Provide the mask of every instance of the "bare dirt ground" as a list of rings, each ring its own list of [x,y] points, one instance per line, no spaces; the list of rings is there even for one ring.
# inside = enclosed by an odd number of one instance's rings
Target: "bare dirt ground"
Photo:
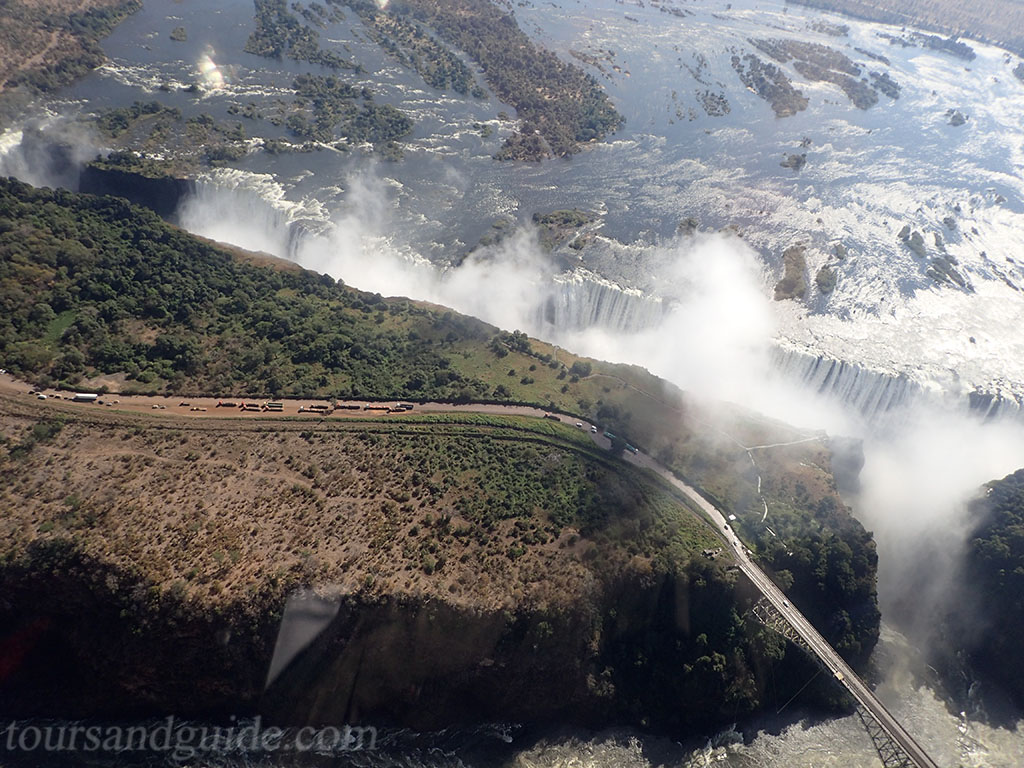
[[[0,374],[0,394],[19,396],[27,401],[33,399],[43,403],[39,396],[44,395],[48,405],[56,407],[71,407],[91,412],[97,410],[131,413],[144,413],[191,418],[235,418],[251,420],[297,417],[316,421],[325,418],[385,417],[389,414],[406,412],[396,407],[402,401],[376,402],[361,400],[322,400],[300,399],[274,400],[283,406],[280,411],[267,409],[266,404],[270,401],[265,398],[250,398],[182,397],[113,394],[101,396],[93,403],[73,403],[74,392],[50,389],[40,391],[8,374]],[[478,404],[457,404],[429,402],[415,404],[411,412],[455,412],[500,414],[544,417],[546,411],[526,406]],[[576,423],[569,417],[560,415],[559,420],[565,423]],[[260,410],[242,410],[243,405],[253,406]]]
[[[80,414],[86,418],[61,418],[60,433],[35,445],[27,457],[7,462],[0,490],[0,536],[13,545],[54,536],[72,536],[88,555],[139,571],[157,583],[213,599],[237,597],[270,578],[303,580],[437,597],[493,606],[514,604],[526,595],[541,602],[576,593],[594,577],[579,559],[587,544],[572,528],[542,535],[515,560],[506,555],[521,533],[512,519],[501,521],[485,535],[457,538],[451,531],[470,525],[458,515],[460,500],[475,497],[479,480],[474,472],[444,473],[434,457],[471,454],[470,442],[493,432],[484,426],[462,436],[457,426],[434,425],[405,436],[374,435],[345,424],[345,416],[387,418],[386,411],[336,411],[336,418],[310,414],[310,423],[275,413],[245,414],[226,408],[197,412],[165,397],[130,397],[110,406],[69,402],[51,390],[43,402],[23,384],[4,374],[0,379],[0,436],[11,446],[25,439],[34,425],[60,415]],[[544,415],[535,409],[499,406],[426,404],[416,410],[489,412]],[[565,460],[565,449],[557,445],[530,446],[508,449],[543,462]],[[291,401],[285,415],[294,417],[308,401]],[[547,529],[547,511],[538,510],[535,525]],[[190,402],[216,404],[208,398]]]
[[[117,5],[120,0],[10,0],[0,3],[0,93],[4,88],[6,81],[19,72],[55,63],[63,58],[80,54],[83,50],[81,42],[67,30],[45,29],[47,19],[57,17],[62,18],[91,9]]]

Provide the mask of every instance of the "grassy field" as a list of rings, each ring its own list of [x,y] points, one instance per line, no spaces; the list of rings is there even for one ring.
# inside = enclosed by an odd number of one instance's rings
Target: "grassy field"
[[[399,417],[387,422],[355,419],[311,425],[284,420],[242,423],[226,419],[199,422],[95,412],[81,415],[3,399],[0,407],[5,483],[0,502],[8,512],[1,521],[7,557],[37,541],[68,538],[84,553],[135,571],[158,586],[209,599],[236,599],[266,580],[341,583],[393,593],[426,593],[493,606],[525,597],[546,603],[572,593],[602,569],[618,569],[634,559],[658,568],[681,568],[702,549],[718,545],[717,535],[662,483],[604,454],[580,431],[542,419],[478,414],[428,414]]]
[[[0,365],[38,385],[159,393],[173,396],[334,398],[526,404],[583,417],[658,459],[711,498],[723,511],[737,515],[748,543],[802,595],[802,605],[821,609],[820,625],[834,624],[846,642],[868,650],[877,627],[874,550],[870,535],[853,519],[835,490],[827,441],[730,406],[697,402],[642,369],[581,358],[516,332],[505,331],[435,305],[369,294],[345,286],[327,276],[287,267],[264,266],[168,226],[155,215],[119,200],[32,189],[11,180],[0,182]],[[591,496],[556,496],[550,490],[535,526],[570,526],[616,543],[601,550],[645,556],[673,550],[656,513],[638,517],[586,513]],[[524,544],[515,523],[503,521],[483,560],[514,583]],[[581,487],[601,498],[623,498],[628,508],[655,510],[618,470],[608,473],[608,487],[578,464]],[[465,520],[506,497],[481,494],[479,473],[466,476]],[[230,498],[216,498],[216,507],[230,520],[243,512]],[[572,522],[552,511],[573,497],[580,505]],[[161,490],[131,489],[158,504]],[[506,456],[489,459],[502,474]],[[443,453],[457,453],[457,444],[437,447]],[[545,534],[549,546],[557,533],[548,527]],[[189,493],[202,495],[202,487],[189,486]]]

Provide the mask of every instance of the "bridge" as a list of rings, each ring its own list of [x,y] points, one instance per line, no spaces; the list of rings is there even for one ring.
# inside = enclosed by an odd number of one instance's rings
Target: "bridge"
[[[626,460],[655,472],[680,491],[711,518],[725,538],[735,556],[739,568],[762,596],[753,609],[754,616],[766,626],[782,635],[808,653],[812,659],[852,696],[857,714],[864,725],[885,768],[938,768],[936,764],[874,694],[866,684],[819,633],[757,564],[750,559],[750,553],[735,534],[722,512],[701,496],[697,490],[680,480],[654,459],[642,454],[626,456]]]
[[[782,594],[759,568],[754,575],[741,565],[744,573],[762,593],[762,598],[753,606],[752,613],[761,623],[780,634],[802,649],[825,671],[847,690],[855,702],[855,710],[866,730],[885,768],[938,768],[934,762],[884,705],[870,690],[864,682],[802,615],[783,596],[780,607],[775,601]],[[757,575],[763,578],[766,584],[754,580]]]
[[[811,624],[788,600],[784,594],[750,558],[750,554],[730,527],[723,513],[710,503],[695,489],[677,478],[663,465],[644,453],[638,451],[624,456],[627,461],[654,472],[679,491],[710,518],[722,534],[734,554],[739,567],[762,596],[753,609],[754,616],[765,625],[801,647],[852,696],[856,704],[856,711],[866,728],[885,768],[938,768],[933,761],[855,673]],[[423,411],[474,411],[551,417],[544,411],[532,407],[471,404],[462,406],[437,403],[426,403],[419,406]],[[577,426],[591,430],[591,437],[596,444],[608,450],[612,442],[588,423],[580,422]],[[134,397],[137,408],[157,408],[162,398]],[[0,373],[0,392],[7,388],[13,392],[18,384],[12,377]],[[558,420],[570,424],[575,420],[566,416],[555,416]],[[314,613],[329,609],[315,605]],[[217,404],[210,398],[209,408]],[[207,411],[205,405],[198,410]]]

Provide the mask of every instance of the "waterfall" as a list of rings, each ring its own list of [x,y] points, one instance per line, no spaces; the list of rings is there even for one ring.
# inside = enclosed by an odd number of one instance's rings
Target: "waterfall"
[[[548,295],[537,307],[537,327],[557,331],[576,331],[594,328],[630,333],[656,327],[664,318],[670,304],[660,298],[649,296],[636,289],[624,288],[583,269],[554,277]]]
[[[79,137],[71,136],[44,123],[42,126],[31,125],[18,129],[9,129],[0,135],[0,177],[13,177],[37,187],[67,188],[77,192],[81,170],[85,162],[95,156],[96,152],[91,146],[82,144]]]
[[[182,226],[192,232],[222,242],[227,242],[248,250],[264,252],[298,262],[299,251],[305,238],[312,233],[320,231],[327,225],[327,216],[321,204],[314,200],[295,202],[286,199],[284,190],[272,176],[229,169],[221,169],[202,176],[195,181],[195,192],[181,203],[175,217]]]
[[[964,384],[957,380],[936,380],[919,371],[884,370],[799,347],[784,339],[776,339],[769,352],[769,365],[783,382],[797,386],[841,406],[871,425],[888,425],[913,405],[934,405],[950,410],[968,413],[985,420],[1024,419],[1024,394],[1008,385],[995,383],[983,387]],[[662,328],[667,337],[671,335],[671,323],[665,323],[671,314],[672,301],[646,294],[636,289],[622,287],[584,269],[553,277],[548,294],[537,304],[532,332],[544,338],[558,337],[559,332],[572,332],[595,328],[626,334]]]
[[[911,373],[879,370],[808,350],[798,349],[780,340],[772,349],[771,359],[774,369],[786,380],[797,383],[856,412],[870,424],[880,424],[895,412],[913,404],[932,404],[967,412],[984,419],[1021,418],[1024,414],[1024,398],[1008,388],[955,390]]]
[[[903,373],[892,373],[869,369],[855,363],[793,349],[787,345],[777,343],[773,348],[771,356],[773,366],[784,378],[801,384],[817,394],[825,396],[853,409],[870,421],[885,413],[908,404],[923,393],[921,385]]]

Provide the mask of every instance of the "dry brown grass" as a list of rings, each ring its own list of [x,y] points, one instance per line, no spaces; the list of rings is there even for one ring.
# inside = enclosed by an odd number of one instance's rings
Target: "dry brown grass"
[[[439,471],[429,478],[414,479],[414,445],[426,437],[365,434],[359,425],[222,422],[192,422],[108,413],[86,417],[70,415],[56,438],[37,444],[24,459],[2,461],[5,481],[0,492],[0,536],[8,552],[17,552],[35,540],[72,539],[85,554],[130,570],[155,583],[207,601],[241,598],[269,583],[296,582],[437,598],[486,610],[522,604],[557,605],[574,595],[587,594],[597,582],[592,558],[595,545],[574,528],[551,526],[552,509],[537,508],[528,519],[505,519],[483,532],[457,513],[458,500],[473,495],[482,480],[475,471]],[[19,443],[50,411],[0,398],[0,431],[9,446]],[[540,466],[516,470],[542,472],[570,456],[564,446],[530,444],[541,456]],[[454,450],[468,440],[501,441],[481,427],[477,436],[428,437],[444,450]],[[637,571],[646,559],[623,550],[615,561]],[[508,555],[528,527],[537,534],[514,559]]]

